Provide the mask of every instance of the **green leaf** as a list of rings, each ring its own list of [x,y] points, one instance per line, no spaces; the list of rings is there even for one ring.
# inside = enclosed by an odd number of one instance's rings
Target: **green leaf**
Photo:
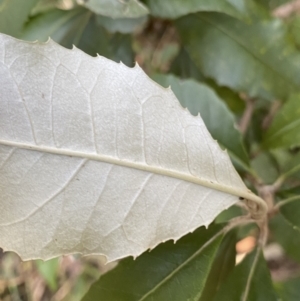
[[[16,0],[0,0],[0,32],[16,37],[20,37],[20,35],[24,25],[28,18],[32,9],[39,0],[28,0],[24,1]]]
[[[268,184],[272,184],[278,177],[277,163],[276,161],[270,153],[265,152],[261,152],[251,161],[251,165],[260,179],[262,179],[263,183]]]
[[[295,94],[297,95],[292,95],[279,111],[275,117],[270,127],[266,133],[264,138],[263,145],[268,148],[276,148],[291,147],[300,145],[300,108],[299,104],[300,100],[300,94]]]
[[[232,206],[227,209],[222,211],[215,219],[215,223],[222,223],[227,222],[233,218],[240,216],[243,214],[243,211],[241,207],[237,206]]]
[[[273,98],[285,99],[292,92],[300,90],[300,54],[288,38],[284,24],[280,20],[262,21],[253,21],[245,23],[223,14],[211,13],[200,13],[179,19],[176,23],[182,40],[187,50],[195,63],[200,69],[203,74],[216,80],[218,84],[227,86],[238,91],[246,92],[251,97],[260,97],[268,99],[275,99]]]
[[[162,85],[167,87],[170,86],[183,107],[187,107],[192,114],[196,116],[200,112],[206,126],[211,134],[221,145],[227,149],[234,162],[246,169],[249,164],[248,158],[242,142],[242,135],[234,128],[235,118],[221,99],[216,94],[213,90],[204,84],[201,84],[191,79],[187,80],[181,80],[174,76],[170,75],[166,76],[162,75],[157,75],[153,78]]]
[[[190,56],[184,48],[182,47],[179,53],[172,63],[170,70],[170,72],[176,75],[181,78],[193,78],[201,82],[203,82],[212,88],[226,103],[232,112],[236,113],[242,113],[245,107],[245,103],[239,96],[239,95],[230,89],[224,86],[222,87],[218,86],[212,79],[205,78],[192,60]]]
[[[57,290],[58,286],[58,278],[57,280],[58,273],[57,275],[59,265],[58,258],[55,258],[47,261],[37,260],[36,259],[35,263],[39,272],[40,273],[47,283],[50,289],[53,291]]]
[[[60,0],[38,0],[37,4],[35,5],[31,11],[31,17],[40,14],[44,13],[50,10],[52,10],[56,8],[59,8]]]
[[[235,247],[237,238],[235,229],[226,235],[223,240],[219,248],[207,279],[204,290],[201,297],[199,301],[213,300],[214,297],[221,284],[222,284],[227,277],[229,273],[233,270],[235,266],[236,251]]]
[[[93,12],[97,14],[113,18],[138,18],[146,15],[150,12],[147,7],[137,0],[128,0],[124,1],[116,0],[84,0],[83,5]]]
[[[112,33],[116,33],[117,32],[125,34],[127,33],[131,33],[140,28],[145,24],[148,19],[147,16],[145,16],[138,18],[123,18],[115,19],[108,17],[102,16],[98,16],[97,19],[98,24],[102,26],[108,31]]]
[[[34,41],[36,40],[44,42],[48,40],[49,37],[55,41],[66,47],[71,48],[73,44],[77,44],[80,40],[83,31],[92,15],[89,11],[83,8],[79,7],[68,11],[58,9],[54,9],[47,12],[43,14],[40,14],[30,20],[26,26],[22,35],[22,39],[27,40]]]
[[[295,196],[289,199],[289,202],[285,203],[281,206],[280,207],[280,211],[287,221],[296,229],[300,231],[300,218],[299,220],[300,212],[300,194],[299,196]]]
[[[297,44],[298,48],[300,47],[300,18],[299,16],[295,16],[291,21],[289,24],[290,31],[293,37],[296,44]]]
[[[278,294],[281,298],[280,301],[299,301],[300,299],[300,289],[299,291],[300,283],[300,279],[298,276],[297,278],[289,280],[284,282],[278,283],[275,284],[275,288]]]
[[[219,290],[214,301],[267,301],[276,301],[277,299],[272,283],[269,271],[266,263],[260,250],[256,249],[248,255],[241,263],[237,265],[233,271],[228,277]]]
[[[205,81],[205,77],[204,76],[197,67],[191,59],[189,53],[182,47],[173,62],[170,68],[170,72],[182,78],[193,78],[201,82]]]
[[[297,154],[291,157],[291,159],[287,161],[285,167],[284,165],[283,171],[285,178],[291,177],[292,175],[297,178],[300,179],[300,153]]]
[[[255,0],[258,2],[262,5],[266,7],[267,9],[271,11],[275,9],[277,7],[288,2],[290,2],[290,0]]]
[[[299,253],[300,238],[299,231],[294,228],[281,214],[278,214],[270,220],[270,231],[275,240],[283,247],[287,255],[291,258],[295,260],[299,263],[300,263],[300,251]]]
[[[168,1],[154,0],[146,0],[146,4],[147,4],[151,12],[151,14],[157,17],[174,19],[188,14],[203,11],[211,11],[224,13],[232,16],[240,18],[244,17],[247,13],[247,8],[246,4],[244,0],[239,1],[233,0],[209,0],[211,1],[203,0],[189,0],[185,1],[179,0]]]
[[[189,234],[182,238],[175,244],[170,241],[160,245],[152,251],[143,254],[135,260],[129,258],[121,261],[117,267],[100,278],[91,288],[83,299],[83,301],[93,301],[97,300],[114,301],[133,301],[137,300],[142,301],[148,300],[163,301],[170,300],[174,301],[191,300],[198,300],[203,292],[208,275],[219,245],[221,241],[221,237],[217,238],[206,245],[209,241],[222,227],[214,225],[207,230],[202,227],[191,234]]]
[[[300,179],[300,153],[295,154],[293,150],[281,149],[274,149],[270,151],[276,160],[280,170],[280,177],[282,180],[282,182],[288,181],[291,182],[295,180],[296,179]]]
[[[67,11],[55,9],[37,16],[30,21],[27,25],[22,36],[23,39],[28,40],[33,40],[46,41],[50,37],[55,41],[63,46],[70,48],[74,45],[89,54],[95,56],[97,53],[106,57],[117,61],[117,62],[121,61],[130,66],[132,66],[134,61],[132,48],[131,47],[131,37],[123,34],[121,38],[119,34],[112,35],[106,32],[104,28],[98,24],[97,16],[86,9],[78,6],[77,8]]]

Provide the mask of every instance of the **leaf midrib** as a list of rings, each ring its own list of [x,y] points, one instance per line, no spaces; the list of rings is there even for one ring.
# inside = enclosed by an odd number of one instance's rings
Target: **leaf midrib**
[[[127,160],[121,160],[121,159],[104,155],[92,153],[87,153],[65,149],[61,149],[48,147],[15,142],[13,141],[0,140],[0,145],[15,147],[20,149],[24,149],[58,155],[76,157],[95,161],[99,161],[144,171],[181,180],[203,186],[230,194],[247,199],[252,199],[257,197],[246,189],[239,189],[229,186],[225,185],[209,180],[201,178],[188,174],[169,169],[163,168],[156,166],[151,166],[142,162],[135,162]]]

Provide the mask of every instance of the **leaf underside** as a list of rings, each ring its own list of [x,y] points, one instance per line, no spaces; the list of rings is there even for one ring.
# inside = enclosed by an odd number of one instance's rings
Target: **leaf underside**
[[[3,249],[16,251],[24,259],[40,258],[46,259],[68,253],[103,254],[110,261],[128,256],[136,256],[166,240],[177,239],[203,225],[207,226],[221,211],[238,201],[239,196],[247,197],[250,193],[233,167],[228,156],[210,136],[200,116],[192,116],[187,110],[182,108],[171,90],[162,88],[148,78],[138,66],[132,69],[102,57],[92,58],[77,49],[67,50],[51,41],[45,44],[23,42],[0,34],[0,233],[0,245]]]

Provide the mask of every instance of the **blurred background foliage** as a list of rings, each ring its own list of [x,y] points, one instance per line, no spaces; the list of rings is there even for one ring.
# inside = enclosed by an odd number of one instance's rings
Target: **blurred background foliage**
[[[189,266],[188,275],[180,271],[178,279],[187,285],[185,289],[168,281],[165,290],[180,291],[176,300],[240,300],[245,288],[245,281],[254,263],[258,266],[248,300],[300,300],[300,237],[299,232],[300,196],[300,1],[270,0],[173,0],[0,0],[0,32],[25,40],[46,42],[49,37],[66,48],[76,47],[94,57],[98,54],[131,67],[137,62],[149,76],[165,87],[171,86],[179,101],[195,116],[200,112],[207,127],[222,148],[226,148],[235,166],[249,187],[258,192],[260,185],[280,182],[275,201],[283,204],[270,220],[270,235],[263,256],[256,257],[251,250],[256,247],[257,227],[245,227],[230,234],[210,248],[206,262],[200,257],[194,258],[193,265]],[[17,255],[12,253],[0,253],[0,299],[4,301],[14,300],[81,300],[93,282],[115,265],[105,265],[102,257],[66,256],[48,261],[21,262]],[[199,229],[200,238],[191,233],[175,245],[169,243],[161,245],[150,254],[157,254],[157,260],[145,253],[135,261],[127,258],[93,285],[83,300],[149,300],[146,292],[157,283],[156,275],[174,272],[175,268],[165,263],[178,255],[175,267],[188,258],[192,249],[208,240],[203,229]],[[224,212],[217,218],[215,227],[242,212],[240,207],[236,206]],[[162,289],[152,300],[169,300]],[[248,248],[239,247],[238,242],[248,239]],[[246,254],[246,258],[235,268],[235,261]],[[196,290],[189,287],[190,283],[197,283]],[[197,264],[202,268],[201,280]],[[150,264],[153,272],[147,270]]]

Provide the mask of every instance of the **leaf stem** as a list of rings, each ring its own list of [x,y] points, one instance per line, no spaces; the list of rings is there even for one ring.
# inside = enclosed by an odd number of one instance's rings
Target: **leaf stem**
[[[287,172],[280,175],[273,185],[274,186],[277,188],[277,191],[280,187],[286,180],[288,178],[292,175],[300,170],[300,164],[298,165],[297,165],[293,168],[291,169]]]
[[[278,211],[280,207],[281,207],[291,202],[298,200],[300,200],[300,196],[298,195],[299,196],[294,196],[286,199],[277,203],[275,207],[274,205],[274,211]]]
[[[247,280],[245,291],[242,298],[242,301],[247,301],[250,289],[251,284],[254,274],[258,261],[261,250],[261,249],[259,246],[256,251],[255,257],[253,261],[253,263],[250,270]]]
[[[247,301],[250,290],[250,288],[255,271],[256,268],[258,263],[259,257],[263,248],[265,245],[267,240],[268,234],[268,226],[267,219],[266,219],[258,226],[260,226],[260,230],[259,241],[255,256],[249,273],[247,280],[245,291],[242,298],[242,301]]]

